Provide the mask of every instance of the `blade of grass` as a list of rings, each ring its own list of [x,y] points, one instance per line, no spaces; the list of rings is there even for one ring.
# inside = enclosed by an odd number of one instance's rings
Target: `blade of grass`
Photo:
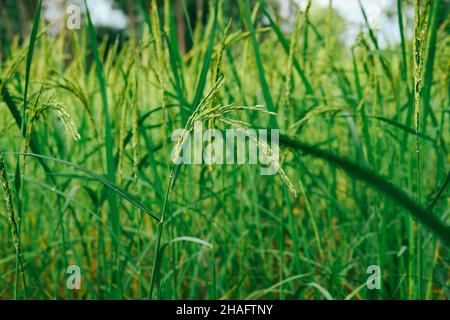
[[[85,0],[85,4],[88,18],[88,25],[96,68],[95,67],[97,79],[99,83],[102,100],[103,110],[104,131],[105,147],[107,163],[107,178],[115,185],[116,177],[114,155],[114,138],[112,134],[112,127],[109,114],[107,87],[103,66],[100,56],[99,49],[94,26],[90,14],[89,9]],[[119,238],[120,236],[120,221],[116,193],[108,190],[107,195],[110,208],[110,218],[114,234]],[[113,287],[119,283],[118,256],[117,242],[114,240],[114,247],[112,251],[113,267],[114,272],[113,273]],[[113,288],[113,292],[117,292],[117,288]]]
[[[401,40],[402,58],[402,79],[407,82],[406,83],[406,93],[408,94],[410,91],[409,87],[408,70],[408,66],[406,50],[406,42],[405,37],[404,26],[403,15],[402,0],[397,0],[397,11],[399,28]]]
[[[428,50],[426,55],[425,70],[423,88],[423,112],[422,127],[422,131],[426,132],[427,126],[427,119],[430,113],[431,109],[431,92],[433,77],[433,71],[435,63],[436,52],[437,38],[437,32],[439,25],[439,19],[441,4],[441,0],[435,0],[433,4],[432,10],[430,11],[431,19],[430,17],[431,22],[429,30],[430,34],[428,44]],[[438,124],[434,116],[434,124]]]
[[[33,158],[51,161],[71,167],[84,173],[91,177],[93,179],[99,182],[126,201],[137,208],[148,214],[152,218],[157,221],[160,221],[160,218],[155,214],[152,211],[133,196],[109,180],[97,174],[90,170],[76,164],[63,160],[48,156],[38,154],[26,153],[19,153],[15,155],[20,155]]]
[[[378,174],[347,159],[319,149],[314,147],[297,141],[287,136],[282,135],[280,138],[280,145],[298,150],[304,153],[324,160],[332,164],[341,168],[353,177],[363,181],[370,185],[396,202],[409,211],[411,215],[438,237],[443,240],[446,245],[450,245],[450,227],[439,220],[436,216],[429,214],[418,204],[407,195],[404,191],[393,185],[383,177]]]
[[[26,65],[24,96],[21,125],[21,133],[25,133],[26,123],[26,119],[27,101],[29,88],[31,68],[33,60],[34,49],[38,33],[43,1],[44,0],[40,0],[35,17],[29,43]],[[18,207],[18,230],[17,235],[20,243],[23,208],[25,190],[23,173],[20,172],[21,161],[20,160],[20,156],[17,156],[17,159],[15,177],[16,196]],[[15,289],[15,300],[18,296],[19,268],[20,262],[17,258],[16,262]],[[25,278],[25,272],[22,272],[22,277],[25,287],[26,285]],[[26,286],[25,288],[25,294],[28,295]],[[22,139],[24,149],[25,147],[24,138],[23,141]]]
[[[191,110],[195,110],[195,109],[199,104],[203,96],[204,90],[206,86],[208,71],[210,67],[211,62],[214,48],[214,43],[218,22],[218,10],[219,0],[214,1],[213,23],[211,31],[209,35],[209,40],[207,50],[203,59],[203,64],[200,75],[194,99],[191,106]]]
[[[289,55],[290,50],[290,46],[283,33],[266,8],[264,2],[260,0],[261,8],[264,15],[269,21],[270,25],[274,31],[278,38],[286,54]],[[297,59],[294,56],[293,62],[294,66],[304,85],[306,90],[307,94],[313,97],[313,101],[317,104],[318,103],[314,96],[314,90],[312,86],[306,76]]]
[[[162,236],[169,199],[170,193],[172,189],[176,174],[178,166],[172,166],[170,170],[167,188],[165,194],[162,212],[161,219],[160,217],[156,238],[157,242],[154,254],[153,264],[150,281],[149,292],[148,298],[151,299],[153,298],[153,293],[154,289],[155,281],[157,277],[160,263],[162,257],[161,252],[161,242]]]
[[[0,151],[0,181],[3,189],[4,197],[8,219],[13,239],[15,249],[16,253],[16,259],[20,268],[20,272],[22,276],[26,298],[28,298],[27,287],[26,283],[25,272],[20,239],[19,234],[18,225],[15,217],[11,190],[9,185],[7,172],[5,164],[2,153]],[[16,274],[15,289],[15,298],[17,301],[18,295],[18,290],[17,285],[18,277]]]
[[[267,105],[268,110],[271,112],[275,112],[275,108],[269,88],[269,86],[266,79],[258,42],[256,36],[255,28],[253,24],[251,11],[250,4],[249,0],[245,0],[244,12],[247,23],[247,26],[249,30],[256,63],[258,71],[259,79],[264,98]],[[277,121],[275,117],[270,117],[270,125],[275,128],[278,127]]]
[[[434,208],[437,204],[439,200],[443,194],[445,190],[450,183],[450,170],[447,174],[446,180],[445,181],[440,188],[437,194],[434,198],[430,205],[428,207],[426,211],[430,214],[431,214]]]

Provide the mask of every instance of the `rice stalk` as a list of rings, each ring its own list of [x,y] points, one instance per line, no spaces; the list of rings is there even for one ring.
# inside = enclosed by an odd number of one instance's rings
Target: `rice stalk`
[[[123,158],[125,143],[124,145],[124,140],[126,132],[126,128],[128,111],[128,107],[129,107],[128,103],[130,94],[128,86],[129,85],[127,80],[125,86],[119,99],[118,105],[120,109],[120,123],[119,140],[118,161],[117,166],[119,175],[118,178],[118,182],[120,185],[124,175],[123,170]],[[132,67],[133,63],[131,63],[126,73],[126,77],[127,79]]]
[[[58,90],[60,89],[70,93],[74,95],[82,104],[86,111],[93,130],[94,131],[94,135],[100,145],[99,135],[96,122],[92,108],[89,101],[88,95],[85,89],[76,81],[71,80],[66,77],[62,77],[61,79],[53,79],[48,85],[48,89],[53,88]]]
[[[270,147],[267,143],[257,138],[250,134],[249,129],[247,128],[237,121],[223,117],[224,116],[219,116],[219,120],[232,127],[238,130],[251,138],[264,153],[266,157],[270,160],[270,163],[278,174],[279,174],[281,179],[286,185],[291,193],[296,199],[298,195],[296,189],[285,172],[281,167],[280,163],[272,157],[273,152]]]
[[[29,46],[26,46],[23,48],[17,53],[15,58],[11,61],[10,61],[8,66],[6,70],[2,72],[1,76],[0,91],[2,93],[3,89],[14,76],[17,73],[20,66],[23,62],[27,56],[29,50]],[[36,36],[36,41],[37,41],[46,34],[47,30],[44,30]]]
[[[164,67],[165,63],[164,55],[163,42],[162,43],[163,38],[161,32],[161,26],[160,22],[157,2],[156,0],[152,0],[151,5],[152,28],[153,34],[155,41],[156,57],[157,65],[157,71],[155,74],[159,85],[159,89],[160,99],[163,109],[163,117],[162,136],[164,145],[167,140],[167,132],[168,112],[166,108],[166,101],[165,88],[166,84]],[[168,14],[169,6],[166,0],[165,5],[165,10],[166,14],[165,19],[165,29],[168,28]]]
[[[22,135],[24,135],[27,121],[26,117],[28,105],[27,105],[28,94],[30,86],[31,70],[35,48],[35,45],[38,39],[39,28],[41,15],[43,4],[43,0],[40,0],[37,9],[36,15],[34,19],[33,25],[29,41],[25,70],[25,81],[23,93],[23,99],[22,114],[20,126],[20,131]],[[20,172],[20,156],[18,154],[16,162],[15,182],[15,190],[18,208],[17,209],[18,212],[17,237],[20,244],[23,210],[23,206],[25,199],[25,177],[23,172]],[[19,271],[19,267],[22,273],[22,278],[25,279],[24,271],[20,258],[16,259],[15,278],[15,298],[17,301],[18,295]],[[21,147],[23,147],[25,142],[21,139]],[[26,289],[24,294],[28,295]],[[3,92],[5,88],[2,88],[2,94]],[[25,158],[23,162],[25,165]]]
[[[185,1],[172,12],[173,0],[159,1],[159,32],[156,36],[151,1],[138,1],[140,18],[136,22],[136,30],[125,30],[114,40],[108,35],[98,44],[100,32],[88,19],[80,31],[62,30],[60,35],[40,33],[35,38],[34,54],[22,65],[31,49],[24,36],[6,43],[1,33],[1,70],[0,137],[8,155],[18,156],[15,178],[9,173],[14,213],[21,250],[28,251],[24,264],[30,298],[140,299],[150,297],[154,299],[256,298],[307,299],[446,299],[448,293],[446,251],[449,245],[448,176],[448,33],[449,18],[443,16],[443,1],[421,0],[423,28],[422,72],[415,82],[413,38],[410,48],[406,30],[413,30],[415,22],[407,17],[415,2],[397,1],[400,39],[384,44],[373,29],[362,24],[362,35],[352,46],[339,33],[345,22],[335,14],[336,0],[322,10],[307,10],[285,21],[270,1],[239,1],[239,8],[223,0]],[[273,167],[285,169],[285,177],[260,178],[256,167],[219,165],[187,166],[173,164],[166,134],[175,126],[186,129],[174,146],[177,153],[197,122],[209,129],[240,131],[248,141],[257,128],[282,128],[280,160]],[[5,275],[0,297],[24,297],[19,259],[15,251],[0,258],[0,273]],[[83,289],[79,295],[64,290],[64,267],[75,263],[83,268]],[[360,283],[367,278],[366,267],[375,263],[382,269],[382,291],[372,291]],[[187,24],[187,53],[180,51],[180,17],[182,13]],[[253,148],[257,144],[260,158],[273,156],[275,145],[263,145],[250,139]],[[12,246],[5,232],[0,245],[6,253]],[[284,178],[299,190],[299,198],[294,198]],[[421,83],[420,104],[416,105],[415,83]],[[47,104],[59,104],[68,115],[59,114]],[[155,42],[159,41],[163,58],[159,60]],[[192,21],[195,1],[200,15]],[[419,138],[419,147],[414,148],[411,137]],[[84,138],[74,143],[75,131]],[[20,116],[26,99],[25,117]],[[16,25],[6,17],[6,25]]]
[[[110,118],[110,114],[108,98],[107,83],[103,64],[101,59],[99,47],[96,36],[96,32],[90,14],[89,9],[87,9],[87,17],[88,27],[95,63],[95,73],[100,89],[102,105],[104,133],[105,153],[106,151],[107,178],[111,183],[115,185],[116,179],[116,165],[114,157],[114,151],[113,126]],[[118,264],[118,244],[115,238],[114,240],[111,255],[112,264],[111,268],[112,272],[111,273],[112,278],[110,284],[110,291],[114,298],[120,291],[118,285],[120,281],[119,279],[121,275]],[[116,193],[109,190],[107,190],[107,195],[110,211],[109,216],[114,233],[116,237],[119,237],[121,230],[119,211]],[[87,4],[85,0],[85,7],[88,8]]]
[[[134,94],[132,100],[132,138],[133,160],[133,171],[134,179],[136,182],[138,178],[139,152],[139,136],[138,125],[139,103],[140,103],[139,98],[140,91],[139,90],[139,83],[138,64],[136,64],[134,72]],[[137,61],[139,60],[139,56],[140,55],[136,54],[135,60]]]
[[[292,81],[293,63],[297,49],[298,39],[300,33],[301,25],[301,20],[302,14],[300,10],[298,10],[295,20],[294,24],[294,28],[291,35],[290,49],[289,52],[287,68],[286,72],[285,91],[285,106],[288,111],[291,104],[291,91]]]
[[[28,292],[26,280],[24,264],[24,260],[21,248],[21,243],[19,235],[18,226],[15,216],[13,202],[13,198],[9,183],[5,164],[3,155],[0,151],[0,181],[2,185],[4,198],[8,220],[13,239],[16,254],[20,268],[20,271],[25,292],[25,298],[28,299]],[[16,278],[16,292],[18,287],[18,278]],[[16,298],[18,297],[17,291],[15,294]]]
[[[60,102],[54,101],[45,102],[39,106],[38,105],[39,98],[38,97],[35,107],[31,110],[31,114],[29,120],[26,132],[24,153],[28,153],[29,148],[30,146],[31,136],[36,125],[39,119],[47,110],[51,110],[55,112],[57,117],[58,117],[67,133],[71,136],[74,141],[80,141],[81,137],[79,133],[76,125],[69,113],[65,110],[65,106],[63,106]]]
[[[417,194],[418,202],[421,203],[421,175],[420,152],[420,138],[419,134],[420,126],[420,117],[422,100],[423,88],[424,53],[426,46],[426,38],[428,19],[428,13],[431,2],[427,0],[415,0],[415,12],[414,35],[413,45],[414,57],[414,120],[416,132],[416,143],[415,147],[416,151],[416,170]],[[418,267],[420,275],[418,288],[419,292],[419,299],[422,299],[423,291],[423,283],[422,244],[422,233],[419,226],[417,235]]]

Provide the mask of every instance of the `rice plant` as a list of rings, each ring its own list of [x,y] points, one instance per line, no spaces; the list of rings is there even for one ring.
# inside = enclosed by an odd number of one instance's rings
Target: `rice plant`
[[[343,20],[332,6],[320,9],[310,0],[303,7],[294,5],[289,19],[280,18],[275,2],[265,0],[207,1],[193,14],[187,1],[133,1],[139,20],[135,30],[115,39],[101,33],[88,9],[82,13],[82,28],[51,33],[49,24],[42,15],[43,1],[39,1],[27,38],[16,35],[0,54],[0,177],[4,201],[0,206],[0,299],[448,299],[450,295],[449,247],[450,243],[449,66],[449,18],[444,0],[415,0],[412,5],[398,0],[394,18],[399,24],[399,44],[381,44],[380,33],[371,26],[369,9],[359,5],[365,24],[352,44],[344,39]],[[218,131],[238,130],[269,160],[266,164],[219,163],[197,164],[174,163],[197,123]],[[280,130],[279,159],[272,157],[277,147],[252,137],[251,130]],[[73,289],[67,285],[69,266],[80,267],[81,288]],[[375,288],[368,283],[373,267],[379,268],[380,286]],[[269,165],[277,170],[273,176],[260,175],[260,168]],[[175,141],[170,138],[178,128],[184,133]],[[414,19],[407,19],[407,9],[414,8]],[[202,144],[213,144],[210,136]]]

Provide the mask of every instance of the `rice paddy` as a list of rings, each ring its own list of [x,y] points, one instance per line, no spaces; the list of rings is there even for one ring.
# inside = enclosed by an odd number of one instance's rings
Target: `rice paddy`
[[[114,38],[101,37],[88,11],[83,13],[81,29],[70,30],[63,25],[58,35],[50,34],[39,3],[27,39],[17,36],[1,51],[0,62],[0,266],[0,299],[358,299],[448,299],[450,295],[450,211],[449,207],[450,153],[449,18],[444,0],[414,0],[415,21],[405,19],[405,1],[397,0],[395,11],[402,42],[382,48],[363,5],[360,9],[367,22],[352,45],[342,41],[342,20],[333,8],[317,9],[310,0],[304,9],[293,7],[295,18],[287,29],[271,1],[204,1],[204,8],[192,18],[184,5],[186,47],[182,46],[173,9],[174,1],[134,1],[143,23],[134,33]],[[279,159],[270,160],[278,174],[262,176],[260,165],[215,163],[183,164],[171,161],[178,145],[171,138],[176,129],[185,129],[179,144],[195,129],[195,123],[224,132],[229,128],[244,132],[253,129],[279,129]],[[274,146],[257,143],[269,159]],[[79,271],[79,283],[73,281],[73,270]]]

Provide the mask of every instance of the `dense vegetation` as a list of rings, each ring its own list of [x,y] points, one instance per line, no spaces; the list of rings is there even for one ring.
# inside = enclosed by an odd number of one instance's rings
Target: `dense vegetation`
[[[415,25],[404,24],[402,1],[398,1],[397,13],[403,42],[396,47],[380,48],[376,32],[367,25],[351,48],[342,42],[342,21],[333,10],[299,10],[291,31],[285,33],[268,2],[236,1],[234,19],[229,19],[226,1],[209,1],[206,18],[192,21],[186,13],[186,36],[193,47],[184,54],[180,51],[176,23],[168,0],[158,8],[156,2],[141,8],[145,29],[122,43],[99,39],[87,14],[81,30],[63,30],[59,36],[48,35],[38,7],[29,41],[11,41],[0,65],[0,171],[2,202],[0,206],[0,299],[74,299],[233,299],[444,299],[449,297],[449,152],[449,16],[442,16],[443,1],[416,0]],[[174,165],[171,160],[173,130],[189,127],[193,119],[202,120],[206,126],[223,130],[230,127],[279,128],[281,133],[281,174],[271,177],[261,176],[257,165]],[[70,291],[66,286],[68,265],[80,265],[82,290]],[[369,265],[381,268],[381,290],[369,290],[366,285]],[[414,35],[411,40],[405,35],[409,29]]]

